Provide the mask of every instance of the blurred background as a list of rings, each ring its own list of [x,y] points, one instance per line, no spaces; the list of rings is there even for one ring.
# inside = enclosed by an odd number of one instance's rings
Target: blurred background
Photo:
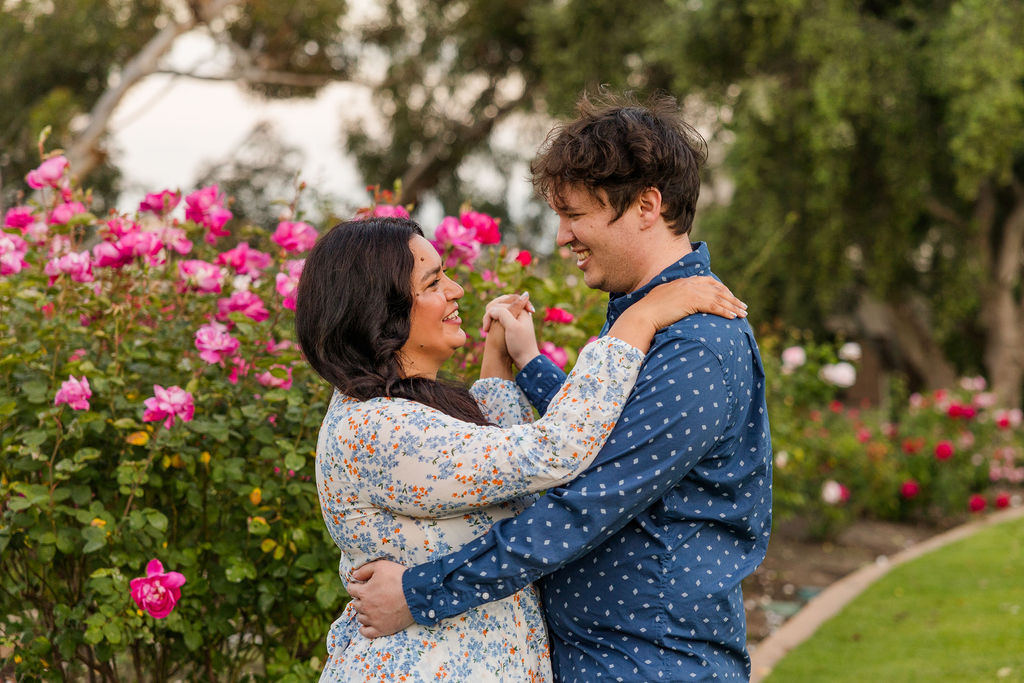
[[[544,253],[553,250],[553,218],[526,183],[529,161],[554,120],[570,116],[579,93],[603,85],[644,94],[660,89],[674,94],[709,144],[710,156],[694,236],[709,242],[717,273],[750,304],[759,324],[777,331],[799,329],[817,339],[859,341],[864,354],[850,399],[884,401],[894,378],[913,391],[952,386],[960,375],[984,375],[1003,406],[1019,407],[1024,376],[1024,305],[1020,288],[1024,227],[1024,7],[1018,1],[656,0],[641,3],[618,0],[307,0],[3,0],[0,24],[0,209],[18,203],[25,173],[39,164],[39,133],[52,125],[46,148],[63,147],[83,185],[94,187],[94,213],[147,192],[217,182],[235,198],[234,215],[269,226],[268,198],[290,197],[296,175],[308,183],[306,214],[318,223],[348,214],[369,200],[365,185],[400,183],[402,203],[413,203],[424,225],[465,200],[501,219],[505,242]]]

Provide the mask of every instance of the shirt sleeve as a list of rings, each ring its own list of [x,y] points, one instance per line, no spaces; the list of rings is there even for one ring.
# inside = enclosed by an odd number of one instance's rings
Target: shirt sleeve
[[[545,414],[550,402],[566,379],[566,373],[550,359],[543,355],[539,355],[524,366],[516,375],[515,381],[530,402],[538,411],[541,415]]]
[[[487,534],[442,559],[414,567],[403,574],[403,591],[415,621],[427,626],[481,604],[507,596],[540,577],[550,573],[594,549],[683,479],[699,460],[711,453],[727,428],[730,413],[729,393],[718,357],[698,340],[658,336],[636,385],[611,436],[592,467],[575,480],[550,491],[518,516],[497,522]]]
[[[593,461],[615,423],[638,374],[644,355],[625,342],[598,340],[584,349],[577,365],[552,403],[547,416],[535,422],[506,428],[471,424],[412,401],[366,401],[341,420],[334,421],[322,439],[322,467],[332,476],[358,482],[361,497],[373,506],[413,517],[446,517],[556,486],[579,474]],[[351,488],[332,484],[329,478],[324,496],[344,496]]]
[[[486,419],[493,424],[502,427],[509,427],[528,423],[533,421],[533,410],[529,401],[523,392],[514,381],[492,377],[478,380],[470,387],[470,392]]]

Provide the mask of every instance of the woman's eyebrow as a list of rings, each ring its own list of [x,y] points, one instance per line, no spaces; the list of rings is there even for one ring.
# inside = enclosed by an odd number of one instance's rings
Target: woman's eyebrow
[[[424,283],[430,280],[439,275],[442,270],[440,264],[436,268],[424,274],[424,275],[421,279],[421,283]]]

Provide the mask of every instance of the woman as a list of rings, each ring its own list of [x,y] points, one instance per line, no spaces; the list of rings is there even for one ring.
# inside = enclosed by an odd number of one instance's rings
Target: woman
[[[724,287],[710,278],[690,278],[658,287],[622,315],[603,338],[583,347],[577,364],[543,418],[532,423],[532,410],[511,379],[511,356],[521,365],[539,353],[525,297],[503,297],[489,305],[488,316],[494,320],[486,342],[481,379],[469,390],[436,380],[439,369],[466,340],[457,311],[463,289],[443,272],[440,257],[412,220],[373,218],[338,225],[322,237],[308,257],[300,281],[295,322],[301,347],[313,368],[337,389],[319,434],[316,471],[322,514],[341,553],[341,579],[365,562],[382,557],[412,565],[452,551],[486,531],[497,520],[517,513],[532,501],[535,494],[581,474],[601,448],[633,384],[653,335],[659,328],[698,310],[734,317],[743,307]],[[333,625],[327,640],[328,659],[320,681],[550,680],[546,631],[533,587],[431,627],[414,626],[394,636],[372,640],[362,637],[351,605]]]

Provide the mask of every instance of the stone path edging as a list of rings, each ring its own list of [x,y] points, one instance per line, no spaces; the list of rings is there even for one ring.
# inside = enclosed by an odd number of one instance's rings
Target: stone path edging
[[[759,683],[774,667],[784,655],[808,638],[826,621],[837,614],[842,608],[871,584],[883,576],[892,568],[951,543],[967,537],[984,528],[1007,521],[1024,517],[1024,506],[1005,510],[991,514],[982,519],[969,522],[937,535],[892,556],[865,566],[838,580],[813,598],[798,612],[767,638],[751,649],[752,678],[750,683]]]

